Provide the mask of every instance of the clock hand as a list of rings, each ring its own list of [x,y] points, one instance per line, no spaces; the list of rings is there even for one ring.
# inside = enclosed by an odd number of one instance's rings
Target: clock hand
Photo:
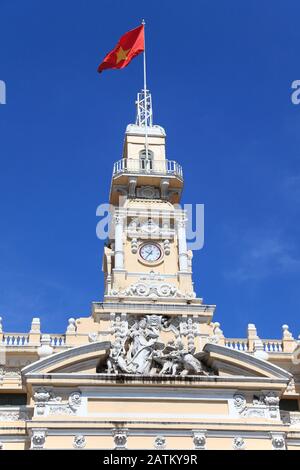
[[[147,260],[148,258],[152,253],[152,249],[149,254],[148,252],[148,256],[146,258]]]

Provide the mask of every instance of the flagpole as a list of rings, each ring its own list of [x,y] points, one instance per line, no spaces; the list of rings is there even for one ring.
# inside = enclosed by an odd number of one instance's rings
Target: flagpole
[[[144,98],[145,118],[145,144],[146,156],[146,160],[148,160],[148,122],[147,124],[148,119],[147,114],[148,114],[147,103],[147,88],[146,67],[146,50],[145,29],[145,21],[143,18],[142,23],[144,27],[144,42],[143,61],[143,65],[144,85]]]

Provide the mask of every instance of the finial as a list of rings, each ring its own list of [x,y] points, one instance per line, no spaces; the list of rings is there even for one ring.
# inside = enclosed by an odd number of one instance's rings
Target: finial
[[[66,333],[71,333],[76,332],[76,320],[73,318],[69,318]]]
[[[144,19],[142,19],[142,23],[141,21],[142,25],[145,25],[146,24]]]
[[[282,325],[283,334],[283,338],[287,339],[288,338],[293,338],[292,334],[289,330],[289,326],[287,324],[283,324],[285,325]]]

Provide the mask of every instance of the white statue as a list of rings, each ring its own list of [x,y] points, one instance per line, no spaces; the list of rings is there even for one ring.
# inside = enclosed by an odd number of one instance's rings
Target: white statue
[[[123,373],[128,374],[153,375],[153,374],[166,375],[166,374],[174,376],[179,375],[184,376],[189,374],[204,375],[208,375],[207,368],[202,365],[200,353],[195,357],[195,350],[186,349],[178,328],[173,323],[173,319],[154,315],[144,316],[136,320],[124,337],[117,337],[115,342],[112,346],[106,361],[106,367],[105,372],[111,374]],[[162,332],[173,332],[175,339],[165,344],[159,340],[161,330]],[[206,354],[202,352],[202,357]]]

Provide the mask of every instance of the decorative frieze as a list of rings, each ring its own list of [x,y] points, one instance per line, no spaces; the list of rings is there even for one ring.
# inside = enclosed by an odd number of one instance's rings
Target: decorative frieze
[[[139,281],[131,285],[127,288],[123,290],[112,289],[109,294],[110,296],[127,297],[143,297],[151,299],[152,298],[173,298],[192,299],[196,296],[195,292],[183,293],[173,284],[164,281],[160,282],[153,280],[144,280],[142,276]]]
[[[20,369],[16,367],[12,367],[0,366],[0,380],[2,380],[8,378],[21,378],[21,371]]]
[[[10,406],[10,409],[0,408],[0,422],[5,422],[10,421],[8,422],[15,421],[24,421],[28,419],[28,415],[26,411],[16,407],[15,406],[12,410]]]
[[[62,397],[54,395],[53,391],[45,388],[38,388],[34,394],[35,406],[35,416],[50,415],[76,415],[81,405],[82,401],[81,394],[79,391],[75,391],[70,394],[67,403],[62,403]]]
[[[279,405],[279,399],[278,395],[274,392],[268,392],[258,395],[254,395],[252,403],[247,405],[245,395],[238,393],[236,393],[233,398],[233,403],[234,407],[239,414],[243,417],[257,417],[271,419],[276,419],[280,420]]]
[[[157,199],[160,197],[160,193],[159,189],[154,187],[155,186],[146,185],[148,186],[142,186],[137,188],[136,193],[137,193],[137,197],[141,198],[150,199]]]

